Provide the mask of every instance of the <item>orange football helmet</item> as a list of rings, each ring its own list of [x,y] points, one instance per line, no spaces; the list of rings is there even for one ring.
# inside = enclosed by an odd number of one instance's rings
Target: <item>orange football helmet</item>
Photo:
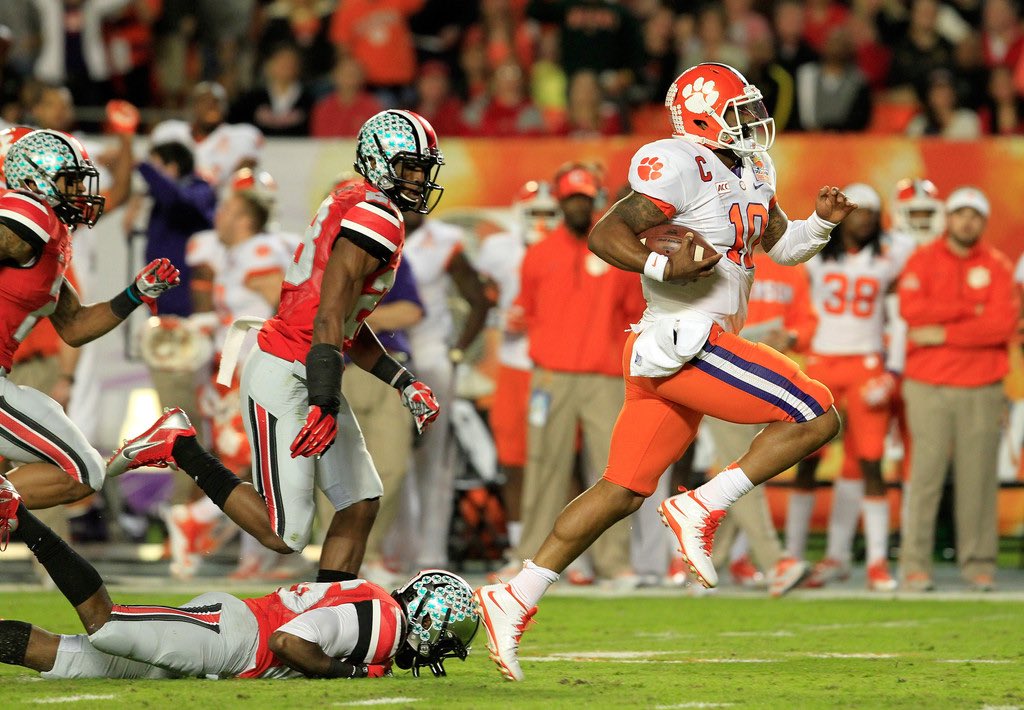
[[[561,217],[560,208],[549,183],[530,180],[520,190],[513,205],[513,210],[516,226],[526,244],[531,245],[541,240],[556,227]]]
[[[748,82],[740,72],[725,64],[706,62],[687,69],[670,86],[664,102],[669,111],[673,135],[716,149],[728,149],[741,156],[768,150],[774,142],[775,132],[774,120],[767,113],[760,90]]]
[[[928,243],[941,235],[945,228],[945,210],[936,187],[930,180],[907,178],[898,182],[895,189],[892,210],[894,228],[913,236],[920,244]]]
[[[276,200],[278,186],[274,178],[267,171],[255,170],[247,167],[240,169],[233,173],[229,181],[228,186],[230,193],[246,192],[251,194],[258,200],[268,206],[272,206]]]

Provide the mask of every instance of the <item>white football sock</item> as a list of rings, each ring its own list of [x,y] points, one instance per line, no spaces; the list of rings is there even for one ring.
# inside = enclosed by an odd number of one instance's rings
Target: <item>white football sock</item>
[[[804,559],[811,517],[815,502],[815,494],[812,492],[794,491],[789,494],[787,504],[786,529],[786,556],[800,560]]]
[[[726,509],[743,495],[753,489],[754,485],[739,467],[733,467],[724,470],[709,481],[694,490],[694,494],[711,510],[722,510]]]
[[[847,564],[851,561],[853,541],[857,531],[864,490],[864,483],[862,479],[846,479],[840,477],[833,482],[833,495],[828,528],[827,557]]]
[[[537,566],[532,560],[524,560],[523,569],[508,583],[514,594],[528,609],[536,606],[550,585],[558,580],[559,575],[551,570]]]
[[[516,548],[520,543],[523,525],[521,521],[508,521],[507,525],[508,543],[510,548]]]
[[[746,534],[741,531],[736,536],[729,553],[729,561],[734,562],[748,555],[749,546]]]
[[[864,497],[862,504],[864,519],[864,529],[867,549],[866,558],[868,565],[887,560],[889,531],[889,506],[888,499],[883,496],[876,497]]]

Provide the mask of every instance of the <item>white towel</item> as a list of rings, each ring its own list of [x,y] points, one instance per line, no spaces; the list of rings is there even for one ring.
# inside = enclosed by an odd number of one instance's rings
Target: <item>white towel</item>
[[[678,317],[661,318],[651,323],[641,323],[630,327],[639,334],[634,342],[630,366],[630,375],[644,377],[664,377],[674,374],[700,350],[707,340],[714,321],[709,317],[698,313]]]

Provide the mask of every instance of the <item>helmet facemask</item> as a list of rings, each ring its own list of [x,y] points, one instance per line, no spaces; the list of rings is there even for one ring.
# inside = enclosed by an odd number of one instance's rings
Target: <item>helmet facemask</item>
[[[429,157],[419,156],[412,153],[403,152],[396,155],[389,166],[388,177],[394,185],[393,192],[388,192],[389,196],[398,203],[401,208],[424,215],[430,213],[439,202],[445,189],[435,181],[444,162],[440,152]],[[397,167],[400,163],[415,170],[419,170],[423,175],[422,181],[406,179],[398,176]],[[409,197],[410,190],[417,197]],[[375,140],[380,140],[374,135]]]
[[[49,189],[43,191],[58,217],[64,223],[73,228],[83,224],[89,227],[94,226],[104,211],[105,197],[99,194],[99,173],[90,161],[86,160],[77,167],[61,168],[52,178],[30,158],[26,155],[25,160],[35,171],[33,178],[42,188],[45,184]],[[57,184],[63,177],[63,186]]]
[[[764,105],[761,91],[754,86],[749,84],[744,87],[744,96],[727,100],[720,117],[717,113],[709,112],[720,125],[718,141],[720,147],[728,149],[741,156],[769,150],[774,143],[775,133],[774,119],[770,117]]]

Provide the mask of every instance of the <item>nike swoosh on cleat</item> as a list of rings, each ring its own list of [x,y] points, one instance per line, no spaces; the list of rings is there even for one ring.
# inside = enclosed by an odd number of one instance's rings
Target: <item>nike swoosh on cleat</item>
[[[129,460],[133,459],[140,453],[148,449],[162,444],[164,442],[157,441],[155,442],[142,442],[125,447],[122,451],[122,456]]]

